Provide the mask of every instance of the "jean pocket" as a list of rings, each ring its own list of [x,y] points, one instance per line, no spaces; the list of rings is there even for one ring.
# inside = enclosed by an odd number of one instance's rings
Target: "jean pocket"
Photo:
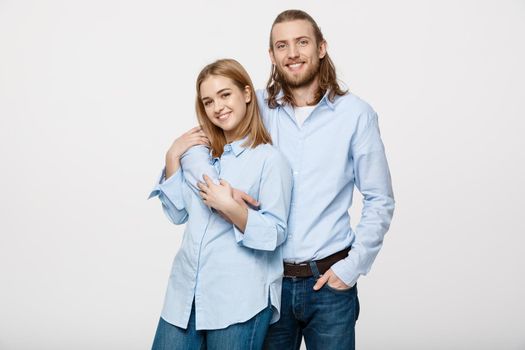
[[[349,288],[345,289],[338,289],[331,286],[327,283],[325,283],[323,287],[330,291],[335,293],[338,294],[347,294],[355,290],[355,285]]]

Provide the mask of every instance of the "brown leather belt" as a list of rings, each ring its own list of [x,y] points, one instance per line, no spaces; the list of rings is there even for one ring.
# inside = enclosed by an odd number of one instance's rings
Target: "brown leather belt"
[[[284,277],[309,277],[314,275],[312,271],[310,266],[310,262],[305,262],[297,264],[284,262]],[[322,259],[314,261],[316,263],[319,274],[324,274],[332,265],[341,260],[347,257],[350,248],[347,248]]]

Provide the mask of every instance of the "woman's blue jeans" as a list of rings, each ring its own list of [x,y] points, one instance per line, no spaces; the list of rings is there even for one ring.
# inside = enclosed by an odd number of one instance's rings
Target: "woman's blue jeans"
[[[160,318],[154,340],[152,350],[202,350],[206,349],[211,350],[258,350],[262,349],[264,341],[272,315],[272,309],[270,305],[246,322],[231,325],[224,329],[212,330],[196,330],[195,323],[195,308],[193,304],[187,329],[183,329],[173,325]]]

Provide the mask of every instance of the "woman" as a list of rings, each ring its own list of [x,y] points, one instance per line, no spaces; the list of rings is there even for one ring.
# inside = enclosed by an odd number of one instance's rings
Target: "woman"
[[[152,349],[261,349],[268,326],[279,318],[282,271],[282,258],[280,247],[286,237],[286,227],[292,187],[291,169],[282,155],[271,146],[271,139],[261,120],[252,82],[243,67],[235,60],[223,59],[206,66],[199,74],[196,84],[196,109],[199,122],[209,139],[210,160],[220,175],[221,181],[216,183],[205,177],[206,185],[188,183],[183,175],[179,160],[191,146],[209,143],[200,129],[194,128],[176,140],[167,152],[165,172],[150,197],[158,195],[165,213],[174,224],[186,223],[182,244],[174,260],[161,316]],[[234,201],[232,188],[244,191],[259,201],[261,207],[256,211]]]

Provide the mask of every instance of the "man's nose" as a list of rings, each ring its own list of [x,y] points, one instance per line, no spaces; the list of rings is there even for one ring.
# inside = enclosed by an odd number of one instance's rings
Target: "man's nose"
[[[299,56],[299,52],[298,48],[294,45],[289,45],[288,50],[288,57],[291,58],[297,58]]]

